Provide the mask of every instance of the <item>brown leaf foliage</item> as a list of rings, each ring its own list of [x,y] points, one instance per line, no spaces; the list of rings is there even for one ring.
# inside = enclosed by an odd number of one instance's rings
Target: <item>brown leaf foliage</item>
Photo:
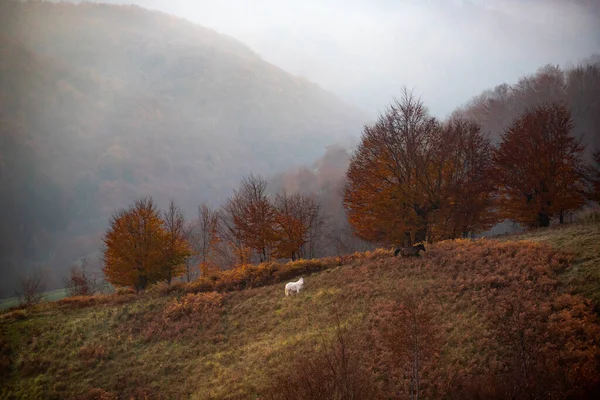
[[[584,172],[581,156],[584,147],[572,136],[573,123],[569,111],[564,105],[555,103],[538,106],[528,111],[511,125],[502,137],[499,147],[494,153],[495,177],[501,199],[501,207],[506,218],[510,218],[528,227],[548,226],[552,218],[559,217],[561,221],[565,212],[579,208],[584,202]]]
[[[209,293],[187,294],[179,298],[174,299],[165,306],[162,312],[154,315],[152,319],[147,323],[143,331],[143,334],[147,340],[156,340],[160,338],[176,339],[190,330],[194,330],[198,333],[202,330],[207,331],[211,329],[221,316],[224,297],[221,293],[210,292]]]
[[[268,390],[265,397],[271,400],[283,399],[298,400],[343,399],[368,400],[383,399],[371,376],[361,363],[362,353],[355,338],[350,335],[346,327],[341,326],[338,320],[333,340],[325,343],[323,347],[313,352],[306,354],[295,354],[289,366],[272,379],[271,386]]]
[[[394,102],[375,124],[365,127],[359,146],[351,160],[347,175],[348,181],[344,196],[344,205],[351,225],[358,236],[371,242],[398,245],[410,245],[413,241],[434,240],[458,237],[467,233],[485,230],[494,222],[492,196],[493,188],[489,180],[491,148],[488,140],[484,139],[479,126],[472,122],[455,119],[443,125],[430,115],[423,103],[404,90],[401,100]]]
[[[185,259],[192,252],[183,231],[183,217],[172,201],[164,220],[151,197],[146,197],[137,200],[134,204],[127,209],[120,210],[111,218],[109,227],[103,239],[104,243],[104,273],[108,281],[117,286],[130,286],[140,290],[144,289],[149,285],[162,280],[170,281],[174,277],[185,273],[184,264]]]

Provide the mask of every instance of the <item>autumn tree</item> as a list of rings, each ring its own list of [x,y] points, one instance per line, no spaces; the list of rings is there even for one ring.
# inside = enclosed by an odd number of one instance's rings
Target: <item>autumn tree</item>
[[[395,100],[373,125],[365,127],[358,148],[351,159],[347,175],[348,180],[344,198],[344,203],[350,223],[359,237],[369,241],[389,244],[415,240],[420,241],[426,238],[428,215],[438,205],[430,203],[423,175],[427,173],[428,161],[435,150],[436,139],[440,131],[439,123],[430,116],[424,104],[404,89],[400,100]]]
[[[164,264],[161,269],[169,285],[173,278],[185,274],[185,262],[188,257],[192,255],[192,249],[187,239],[185,228],[186,228],[185,219],[181,210],[175,203],[174,200],[170,200],[168,209],[163,212],[163,226],[166,233],[166,238],[164,258]]]
[[[150,284],[173,276],[173,267],[180,264],[183,258],[182,253],[188,251],[184,244],[173,244],[167,231],[165,221],[161,218],[161,214],[151,197],[145,197],[138,200],[132,205],[115,213],[110,220],[109,227],[103,238],[104,247],[103,252],[104,267],[103,271],[109,282],[118,286],[134,286],[138,291],[144,289]],[[174,213],[174,226],[177,219],[177,213]]]
[[[226,212],[231,218],[237,239],[247,247],[253,250],[259,257],[261,262],[270,260],[273,247],[274,247],[275,235],[273,228],[274,224],[274,209],[266,192],[267,186],[267,181],[263,178],[252,174],[242,180],[240,189],[234,192],[233,197],[228,200],[225,208]]]
[[[217,211],[212,209],[208,204],[204,203],[198,207],[198,220],[196,224],[195,235],[196,233],[195,241],[196,249],[199,259],[198,261],[201,273],[206,275],[214,264],[214,260],[217,250],[217,246],[220,241],[218,233],[219,227],[219,215]]]
[[[302,257],[306,254],[314,253],[314,249],[315,245],[314,240],[318,235],[319,224],[323,223],[320,211],[320,206],[313,196],[308,196],[297,193],[289,195],[285,190],[281,193],[276,195],[274,206],[274,217],[276,237],[275,252],[275,256],[279,258],[290,258],[294,260]]]
[[[441,140],[443,150],[437,153],[438,160],[434,168],[438,173],[439,190],[442,195],[439,199],[440,206],[432,220],[432,235],[437,238],[444,239],[460,237],[465,237],[472,232],[479,232],[492,227],[497,220],[497,216],[495,212],[494,187],[492,176],[492,147],[490,141],[482,135],[480,125],[470,120],[456,118],[449,121],[444,125]]]
[[[494,177],[498,186],[501,207],[505,216],[529,227],[541,227],[548,226],[552,218],[558,217],[561,224],[565,212],[579,208],[584,202],[583,164],[581,158],[583,147],[571,134],[573,124],[569,110],[562,104],[554,103],[540,106],[529,110],[511,125],[502,136],[502,140],[494,155]]]
[[[489,225],[486,215],[490,209],[492,188],[487,182],[487,174],[490,161],[490,144],[482,136],[480,128],[474,123],[456,119],[444,125],[429,115],[423,103],[405,90],[400,100],[395,101],[374,125],[365,127],[358,149],[352,157],[347,174],[348,180],[344,196],[344,204],[350,223],[360,238],[376,243],[409,245],[414,241],[432,240],[449,237],[455,237],[466,232],[482,230]],[[470,185],[467,191],[464,185]]]
[[[322,243],[328,221],[327,217],[324,214],[320,201],[314,196],[307,196],[304,204],[306,208],[308,216],[307,225],[308,226],[306,243],[302,246],[300,256],[303,258],[309,258],[311,259],[317,257],[323,246]]]
[[[216,251],[221,260],[229,265],[237,265],[249,263],[252,253],[252,249],[245,244],[244,237],[244,232],[239,225],[235,223],[237,216],[241,215],[240,199],[234,196],[228,200],[226,204],[219,210],[218,217],[218,235],[222,244],[216,247]]]

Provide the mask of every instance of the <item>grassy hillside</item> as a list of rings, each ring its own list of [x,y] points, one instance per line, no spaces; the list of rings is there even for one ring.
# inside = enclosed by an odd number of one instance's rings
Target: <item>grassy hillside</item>
[[[561,282],[572,291],[579,293],[592,300],[595,306],[596,312],[600,314],[600,227],[598,214],[592,214],[589,221],[572,225],[558,226],[506,237],[499,240],[525,240],[550,244],[553,248],[573,254],[572,268],[560,276]]]
[[[584,398],[599,388],[600,326],[589,301],[571,293],[578,280],[562,278],[580,274],[582,260],[599,255],[578,253],[599,232],[597,223],[537,234],[534,241],[506,241],[488,240],[444,242],[431,246],[421,259],[394,258],[386,251],[282,265],[271,264],[244,268],[171,289],[162,286],[144,294],[123,293],[104,297],[67,299],[26,310],[15,310],[1,315],[2,355],[2,398],[183,398],[206,399],[312,398],[309,388],[294,398],[285,389],[317,387],[321,397],[341,393],[363,393],[356,398],[407,398],[413,361],[407,339],[417,331],[419,343],[421,396],[425,398],[508,398],[529,398],[523,393],[546,398]],[[283,283],[298,275],[304,275],[307,287],[298,296],[283,297]],[[542,241],[559,243],[569,235],[574,255],[558,252]]]
[[[310,164],[323,153],[325,146],[345,136],[357,136],[364,121],[360,112],[310,82],[290,75],[267,63],[240,42],[175,17],[134,6],[5,1],[0,2],[0,219],[6,222],[0,228],[1,268],[36,262],[66,268],[75,259],[99,248],[98,233],[104,229],[109,214],[141,195],[153,195],[161,204],[174,197],[189,214],[203,201],[222,201],[249,171],[266,175],[300,164]],[[1,270],[5,282],[11,271]]]

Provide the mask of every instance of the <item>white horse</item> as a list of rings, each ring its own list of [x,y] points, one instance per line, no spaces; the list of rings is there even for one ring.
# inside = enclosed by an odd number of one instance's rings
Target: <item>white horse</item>
[[[289,296],[291,292],[296,291],[298,294],[303,287],[304,281],[302,277],[296,282],[290,282],[285,285],[285,296]]]

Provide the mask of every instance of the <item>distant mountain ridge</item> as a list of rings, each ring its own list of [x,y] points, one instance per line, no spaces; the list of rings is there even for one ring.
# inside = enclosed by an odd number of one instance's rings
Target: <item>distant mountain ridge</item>
[[[236,187],[240,177],[250,172],[269,175],[294,165],[310,164],[323,153],[325,146],[348,137],[357,137],[366,118],[362,112],[308,81],[293,76],[263,60],[242,43],[182,19],[134,6],[7,1],[0,3],[0,179],[0,219],[11,222],[1,227],[1,274],[15,277],[23,264],[64,265],[98,247],[98,232],[102,231],[111,212],[126,205],[139,195],[153,195],[161,203],[173,197],[190,213],[201,201],[221,202]],[[73,238],[81,243],[73,247]]]

